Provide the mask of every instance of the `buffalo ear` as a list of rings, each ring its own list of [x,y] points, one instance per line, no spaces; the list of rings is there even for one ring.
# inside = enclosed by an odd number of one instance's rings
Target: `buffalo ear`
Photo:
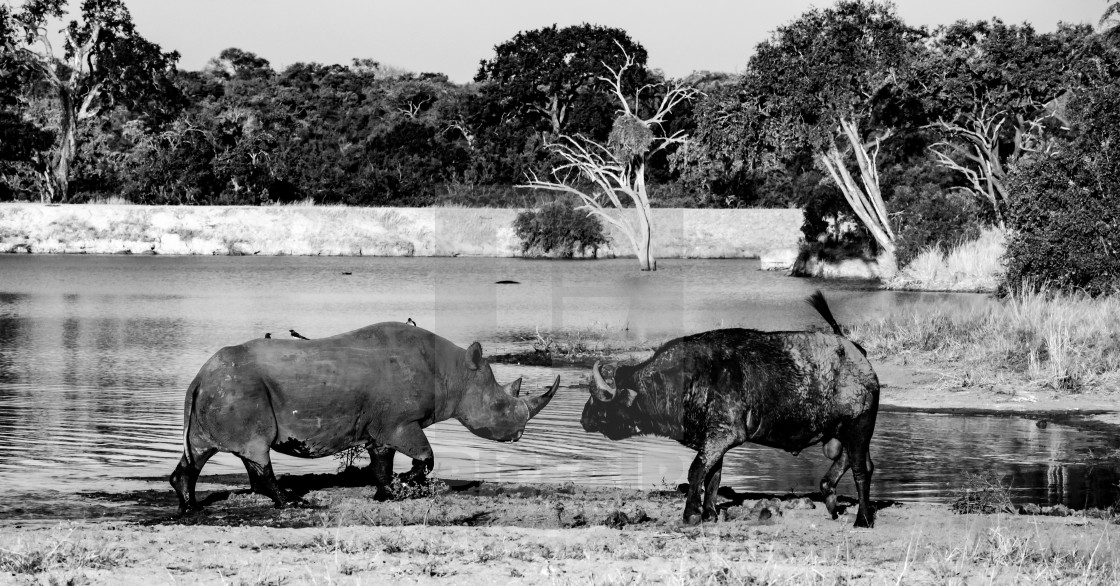
[[[620,389],[621,396],[615,400],[622,402],[624,406],[629,407],[632,405],[637,396],[637,392],[633,390],[629,389]]]
[[[476,341],[471,344],[467,350],[467,357],[468,367],[472,370],[477,370],[481,367],[482,361],[482,349],[479,342]]]

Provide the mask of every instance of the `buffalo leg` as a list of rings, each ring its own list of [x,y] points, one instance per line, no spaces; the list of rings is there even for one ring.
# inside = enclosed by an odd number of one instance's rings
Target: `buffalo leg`
[[[722,456],[711,468],[708,472],[705,482],[704,503],[702,520],[706,522],[715,522],[718,518],[718,512],[716,506],[716,499],[720,484],[723,460]]]
[[[873,527],[875,512],[870,501],[870,487],[874,466],[869,454],[869,449],[875,418],[874,412],[862,416],[857,420],[852,432],[844,442],[844,447],[847,454],[858,494],[859,512],[855,521],[855,527]]]
[[[870,528],[874,526],[874,518],[875,512],[870,501],[870,486],[873,470],[873,464],[869,455],[868,445],[859,445],[851,449],[848,456],[851,462],[853,476],[858,494],[859,510],[855,523],[855,527],[865,527]]]
[[[828,511],[834,520],[838,518],[837,509],[838,509],[835,489],[839,481],[849,468],[848,454],[842,447],[839,441],[834,439],[824,445],[825,455],[834,462],[820,483],[820,489]]]
[[[690,467],[688,479],[689,485],[684,513],[684,523],[694,525],[703,520],[715,520],[716,516],[715,501],[721,477],[722,461],[725,453],[737,444],[734,438],[721,439],[706,441]],[[701,507],[701,492],[704,492],[703,507]]]
[[[376,488],[375,500],[380,501],[390,500],[393,496],[391,485],[393,476],[392,472],[396,450],[385,446],[374,445],[368,448],[371,459],[371,468]]]
[[[211,449],[194,455],[190,459],[185,453],[169,479],[177,494],[179,501],[179,516],[199,509],[196,499],[195,486],[202,468],[208,460],[217,450]]]
[[[418,423],[413,422],[399,427],[384,444],[414,459],[413,465],[406,479],[411,482],[419,482],[424,480],[434,467],[434,454],[423,430]]]

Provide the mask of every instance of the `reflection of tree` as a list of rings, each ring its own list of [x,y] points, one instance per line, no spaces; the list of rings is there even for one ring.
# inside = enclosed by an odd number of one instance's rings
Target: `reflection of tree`
[[[26,296],[20,294],[0,293],[0,385],[8,383],[14,380],[16,375],[15,370],[16,359],[14,355],[19,346],[17,342],[21,335],[22,324],[17,315],[15,308]],[[0,394],[5,389],[0,386]]]

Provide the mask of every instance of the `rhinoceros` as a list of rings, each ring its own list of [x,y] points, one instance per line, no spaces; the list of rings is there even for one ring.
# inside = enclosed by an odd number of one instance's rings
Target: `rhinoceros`
[[[832,519],[838,518],[835,486],[850,466],[860,500],[855,526],[872,527],[875,521],[869,491],[873,467],[869,452],[879,401],[879,381],[862,348],[844,335],[819,291],[808,299],[832,327],[833,333],[801,331],[765,332],[748,329],[713,330],[672,340],[657,349],[652,357],[638,365],[616,365],[613,385],[604,378],[598,362],[593,367],[591,394],[580,420],[586,432],[601,432],[613,441],[645,433],[669,437],[698,452],[689,470],[684,522],[716,521],[715,499],[720,483],[723,458],[728,450],[747,442],[783,449],[795,454],[814,444],[823,443],[825,455],[834,462],[819,484]]]
[[[187,389],[184,410],[184,453],[170,480],[178,496],[180,514],[199,508],[195,498],[195,482],[208,459],[218,451],[234,453],[244,462],[253,490],[272,498],[278,508],[288,501],[276,482],[270,460],[270,450],[305,458],[328,456],[354,446],[365,446],[370,453],[372,474],[379,500],[389,498],[394,454],[398,451],[413,458],[413,474],[421,477],[433,470],[434,456],[423,429],[436,422],[455,418],[480,438],[506,442],[519,440],[527,423],[549,403],[559,386],[559,376],[542,395],[519,398],[520,378],[505,386],[497,383],[478,341],[465,350],[426,329],[389,321],[331,337],[309,340],[258,339],[221,349],[205,363]]]

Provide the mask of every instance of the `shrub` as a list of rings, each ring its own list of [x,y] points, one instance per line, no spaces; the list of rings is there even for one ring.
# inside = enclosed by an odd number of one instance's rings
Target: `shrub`
[[[900,266],[906,265],[919,255],[928,250],[935,249],[942,254],[947,254],[952,246],[979,238],[982,224],[977,220],[980,211],[975,198],[963,193],[939,190],[936,186],[928,185],[919,187],[902,186],[895,189],[891,201],[891,210],[895,211],[896,257]]]
[[[588,248],[592,248],[592,256],[603,245],[609,241],[599,221],[582,210],[577,210],[569,200],[558,200],[542,206],[535,210],[526,210],[518,214],[514,222],[515,233],[522,242],[522,253],[534,251],[540,254],[555,254],[564,258],[572,258],[577,250],[582,256]]]
[[[1044,283],[1048,286],[1067,290],[1080,289],[1092,295],[1115,292],[1120,284],[1120,163],[1120,83],[1087,92],[1071,101],[1077,136],[1067,144],[1062,144],[1058,155],[1034,157],[1013,169],[1009,181],[1010,200],[1008,218],[1011,230],[1006,257],[1007,264],[1006,285],[1014,290],[1024,283]]]

